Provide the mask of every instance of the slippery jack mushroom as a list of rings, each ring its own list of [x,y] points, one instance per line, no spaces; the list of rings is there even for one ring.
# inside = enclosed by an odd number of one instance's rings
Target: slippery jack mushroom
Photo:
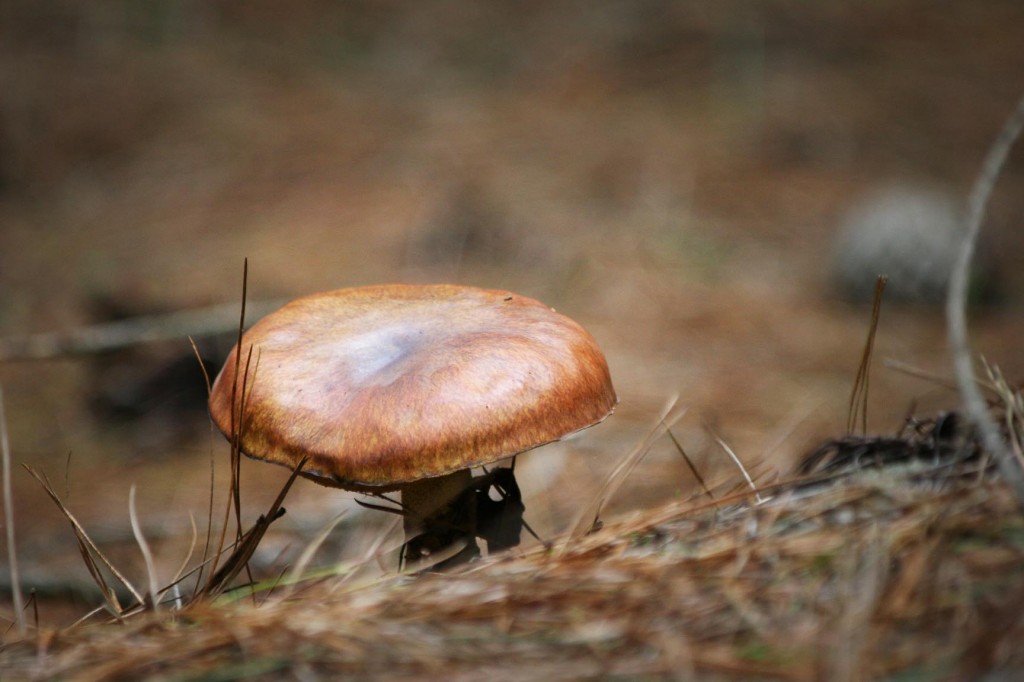
[[[487,503],[490,485],[519,495],[510,469],[493,470],[475,481],[470,469],[505,459],[601,422],[612,412],[617,401],[605,358],[592,337],[574,321],[533,299],[502,291],[452,285],[396,285],[358,287],[315,294],[292,302],[260,320],[242,336],[243,362],[252,347],[252,362],[241,419],[240,448],[248,456],[294,468],[306,458],[301,474],[319,484],[373,494],[400,490],[406,538],[405,559],[412,565],[451,553],[453,564],[479,555],[475,537],[485,536],[490,550],[518,544],[520,527],[492,529],[502,521],[478,516],[482,512],[508,516],[509,507]],[[235,372],[236,354],[233,350],[213,385],[209,403],[212,420],[231,439],[232,379],[237,375],[240,396],[244,371]]]

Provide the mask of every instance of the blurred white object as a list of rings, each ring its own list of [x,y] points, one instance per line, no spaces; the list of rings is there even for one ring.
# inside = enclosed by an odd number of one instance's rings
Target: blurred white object
[[[845,297],[858,301],[871,300],[877,275],[883,274],[889,277],[885,299],[924,303],[937,303],[945,299],[950,273],[964,234],[961,202],[947,192],[924,186],[892,184],[869,193],[854,202],[842,216],[836,240],[833,266],[837,286]],[[979,285],[990,280],[982,258],[976,258],[972,268],[974,284]],[[975,294],[983,294],[987,286],[971,286]]]

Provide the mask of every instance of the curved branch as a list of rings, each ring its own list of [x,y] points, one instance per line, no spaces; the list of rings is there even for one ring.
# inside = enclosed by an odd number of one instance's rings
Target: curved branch
[[[991,416],[976,381],[967,334],[966,312],[968,283],[970,264],[990,196],[1011,148],[1024,127],[1024,97],[1022,97],[990,149],[970,194],[966,217],[967,229],[951,274],[947,303],[947,331],[953,358],[956,379],[969,417],[979,428],[985,448],[994,456],[1001,475],[1013,490],[1019,506],[1024,510],[1024,471],[1007,447],[997,426]]]

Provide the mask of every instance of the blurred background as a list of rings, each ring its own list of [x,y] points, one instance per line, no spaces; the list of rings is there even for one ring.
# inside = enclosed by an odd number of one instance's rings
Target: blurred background
[[[249,260],[249,301],[255,307],[321,290],[379,282],[455,282],[512,290],[544,301],[583,323],[605,348],[622,404],[607,423],[519,459],[529,522],[545,537],[565,529],[674,394],[689,411],[673,432],[712,484],[736,476],[715,439],[726,442],[763,480],[785,475],[800,454],[845,430],[848,399],[868,328],[870,291],[878,271],[891,277],[880,325],[870,395],[869,430],[892,433],[911,411],[925,416],[959,404],[947,387],[882,367],[887,357],[945,378],[950,375],[940,299],[967,192],[989,146],[1024,89],[1024,5],[1015,0],[864,2],[602,0],[543,2],[292,1],[42,0],[0,4],[0,338],[69,331],[102,322],[226,304],[217,335],[186,325],[171,340],[71,358],[5,361],[0,366],[12,460],[22,576],[44,596],[89,603],[86,574],[67,524],[19,463],[43,469],[99,543],[144,583],[128,520],[128,489],[137,485],[139,514],[167,579],[187,551],[192,517],[204,528],[213,458],[220,514],[228,448],[206,419],[204,379],[186,338],[193,333],[213,373],[232,343],[245,257]],[[1016,149],[995,192],[979,258],[971,319],[974,345],[1014,380],[1022,378],[1024,325],[1024,152]],[[319,561],[361,556],[389,520],[352,508],[352,495],[299,482],[256,561],[279,566],[343,508],[351,509]],[[695,481],[670,441],[662,439],[627,482],[607,513],[642,509],[695,493]],[[288,472],[245,460],[242,503],[250,520],[267,507]],[[39,616],[61,624],[64,613],[52,605]]]

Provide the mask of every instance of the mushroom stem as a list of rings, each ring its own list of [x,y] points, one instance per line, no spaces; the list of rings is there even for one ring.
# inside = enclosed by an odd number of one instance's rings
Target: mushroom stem
[[[474,482],[470,469],[463,469],[443,476],[419,480],[404,485],[401,490],[403,504],[405,508],[404,527],[406,540],[404,558],[411,566],[451,549],[455,549],[454,555],[439,562],[436,567],[448,567],[466,562],[480,554],[475,538],[476,516],[476,495],[466,493]]]

